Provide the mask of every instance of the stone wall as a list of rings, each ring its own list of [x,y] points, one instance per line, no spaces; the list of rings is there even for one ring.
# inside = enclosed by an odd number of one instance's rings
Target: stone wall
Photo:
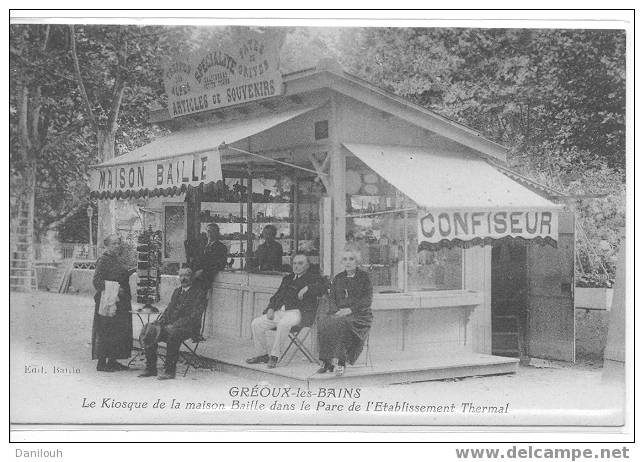
[[[36,266],[37,281],[39,290],[47,290],[50,285],[54,283],[56,277],[57,265],[55,264],[48,264],[46,265],[40,265]]]

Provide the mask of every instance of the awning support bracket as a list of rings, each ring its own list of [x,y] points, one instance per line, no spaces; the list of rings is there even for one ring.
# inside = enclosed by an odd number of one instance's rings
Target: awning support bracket
[[[294,164],[287,162],[282,161],[266,156],[248,151],[238,148],[230,146],[224,143],[222,143],[218,148],[220,151],[228,149],[236,151],[245,154],[253,156],[293,168],[301,170],[318,175],[328,175],[328,174],[310,169]]]
[[[323,162],[321,163],[318,162],[313,154],[309,152],[308,156],[315,169],[317,173],[318,177],[324,186],[327,191],[330,191],[331,187],[330,183],[327,177],[329,174],[325,171],[329,162],[330,155],[327,153]]]
[[[391,213],[400,213],[412,211],[416,211],[419,209],[416,207],[410,207],[408,208],[395,209],[380,211],[370,212],[366,213],[352,214],[345,215],[344,219],[345,218],[360,218]]]

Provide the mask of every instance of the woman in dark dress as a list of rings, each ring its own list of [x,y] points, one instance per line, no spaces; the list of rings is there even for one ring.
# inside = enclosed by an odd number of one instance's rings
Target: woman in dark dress
[[[319,357],[323,364],[317,373],[322,373],[335,370],[337,376],[344,374],[346,362],[353,365],[360,355],[371,325],[373,317],[371,309],[373,290],[371,282],[367,273],[357,268],[359,263],[360,255],[358,251],[352,249],[344,252],[342,261],[346,269],[335,277],[330,290],[328,315],[320,320],[318,326]]]
[[[133,337],[131,309],[131,295],[129,283],[129,277],[132,273],[120,260],[122,249],[120,238],[116,236],[108,236],[104,242],[107,250],[97,261],[93,281],[93,285],[96,290],[95,299],[95,308],[92,332],[92,359],[98,359],[97,370],[101,371],[110,372],[129,369],[115,360],[119,359],[126,359],[130,357],[133,344]],[[102,292],[105,288],[105,281],[115,281],[119,283],[119,299],[116,305],[116,314],[112,317],[103,316],[98,313]]]

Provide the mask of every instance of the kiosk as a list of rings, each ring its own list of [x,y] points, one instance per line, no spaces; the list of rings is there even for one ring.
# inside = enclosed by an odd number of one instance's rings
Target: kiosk
[[[504,166],[507,150],[472,130],[374,86],[343,71],[337,64],[323,59],[317,67],[279,76],[274,94],[243,103],[178,115],[164,108],[151,111],[150,121],[172,131],[147,145],[96,166],[92,179],[92,193],[106,211],[119,209],[106,204],[115,201],[139,212],[142,229],[157,225],[164,235],[164,272],[170,275],[189,259],[209,222],[217,222],[229,251],[228,267],[214,278],[206,319],[204,354],[235,370],[247,370],[308,381],[335,379],[314,376],[316,367],[296,357],[286,366],[270,370],[243,363],[251,349],[250,320],[260,315],[284,274],[253,271],[253,260],[263,225],[275,225],[286,271],[294,251],[304,251],[325,276],[341,272],[340,257],[347,240],[362,251],[362,268],[370,274],[374,288],[374,321],[361,366],[348,369],[342,381],[369,380],[390,383],[461,376],[515,372],[519,356],[532,355],[570,360],[574,358],[573,272],[571,246],[568,221],[559,218],[561,209],[539,185],[513,174]],[[520,274],[522,288],[514,292],[512,276]],[[314,334],[309,347],[316,351]],[[517,273],[516,262],[526,271]]]

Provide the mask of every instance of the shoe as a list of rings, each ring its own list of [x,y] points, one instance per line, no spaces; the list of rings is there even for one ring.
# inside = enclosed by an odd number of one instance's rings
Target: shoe
[[[175,374],[171,374],[166,372],[158,376],[158,380],[166,380],[175,379]]]
[[[96,370],[102,372],[114,372],[115,370],[110,367],[106,364],[98,364]]]
[[[137,376],[140,378],[150,377],[153,376],[157,376],[157,371],[153,371],[145,370],[145,371]]]
[[[316,373],[320,374],[328,372],[333,372],[334,368],[334,367],[332,364],[325,362],[318,370]]]
[[[114,371],[124,371],[129,370],[129,367],[120,363],[116,361],[112,362],[108,362],[107,367],[111,368]]]
[[[341,365],[338,365],[335,369],[335,375],[338,377],[342,376],[344,374],[345,370],[345,366]]]
[[[260,355],[262,356],[258,356],[251,358],[247,359],[246,362],[248,364],[253,364],[266,363],[270,360],[268,355]]]
[[[267,368],[274,368],[277,366],[278,358],[275,356],[270,356],[269,359],[267,366]]]

